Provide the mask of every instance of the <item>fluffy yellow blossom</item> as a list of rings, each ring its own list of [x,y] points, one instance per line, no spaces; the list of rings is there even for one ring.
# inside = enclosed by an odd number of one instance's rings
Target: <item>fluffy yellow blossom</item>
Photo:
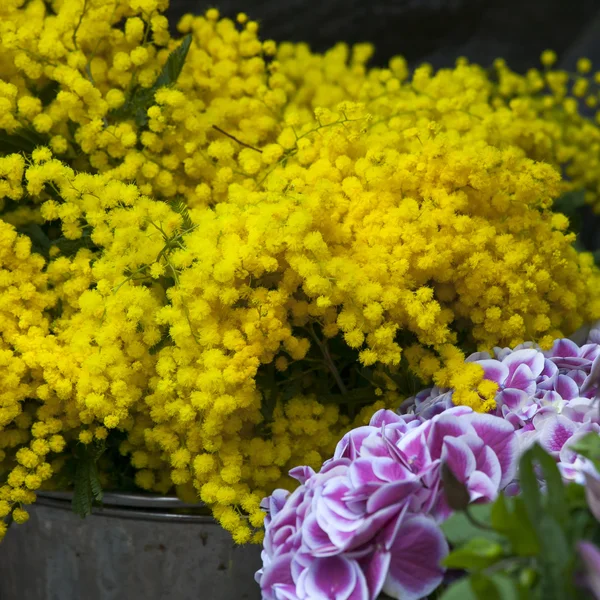
[[[592,204],[600,193],[599,127],[579,115],[576,98],[590,96],[589,63],[580,62],[578,80],[551,68],[556,55],[543,53],[544,70],[518,76],[499,60],[493,82],[484,69],[460,59],[454,69],[417,68],[410,78],[405,59],[396,56],[386,68],[367,68],[372,47],[339,44],[324,54],[313,54],[306,45],[259,40],[257,23],[241,13],[236,21],[220,18],[216,8],[179,22],[183,40],[171,39],[164,15],[166,0],[77,0],[47,4],[37,1],[0,3],[0,131],[22,137],[23,151],[3,150],[0,156],[0,502],[0,518],[27,519],[23,508],[43,485],[57,485],[66,458],[77,448],[96,449],[120,436],[119,452],[136,469],[135,483],[144,490],[202,499],[238,543],[260,540],[261,498],[277,487],[294,485],[285,473],[298,463],[319,467],[348,427],[365,424],[377,408],[396,407],[409,392],[411,376],[455,389],[454,400],[483,411],[493,408],[496,386],[482,380],[482,368],[465,361],[464,348],[486,349],[533,340],[543,345],[600,316],[600,277],[590,255],[576,253],[567,217],[550,212],[553,201],[565,190],[585,188]],[[107,483],[116,466],[106,456],[98,464]]]
[[[24,510],[19,508],[15,508],[12,513],[12,516],[14,520],[17,524],[22,524],[28,521],[29,517],[28,513]]]

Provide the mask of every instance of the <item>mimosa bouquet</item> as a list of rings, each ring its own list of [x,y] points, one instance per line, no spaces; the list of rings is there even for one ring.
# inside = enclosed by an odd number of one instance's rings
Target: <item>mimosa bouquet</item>
[[[600,315],[600,275],[591,254],[577,252],[567,216],[552,210],[555,199],[579,193],[597,207],[600,188],[600,127],[579,113],[581,103],[593,106],[599,97],[589,61],[581,60],[578,75],[552,70],[553,53],[543,54],[543,68],[517,75],[499,59],[490,70],[460,59],[454,69],[409,68],[400,56],[383,68],[368,66],[372,46],[339,44],[324,54],[313,54],[307,45],[260,40],[257,23],[242,14],[232,21],[211,8],[202,16],[185,16],[178,25],[181,38],[172,38],[164,14],[168,0],[6,0],[0,4],[0,517],[21,523],[39,488],[74,489],[75,510],[86,515],[103,488],[168,493],[205,504],[239,544],[264,539],[262,499],[277,489],[297,485],[287,472],[301,464],[317,471],[349,429],[382,421],[380,410],[394,409],[428,383],[448,391],[470,433],[484,412],[501,410],[502,375],[490,377],[484,360],[465,360],[468,355],[532,341],[542,350]],[[507,465],[487,484],[485,499],[510,477]],[[436,506],[437,495],[422,500]]]

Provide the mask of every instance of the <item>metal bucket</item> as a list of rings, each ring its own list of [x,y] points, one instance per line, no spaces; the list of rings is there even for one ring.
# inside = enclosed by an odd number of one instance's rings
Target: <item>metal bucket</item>
[[[105,494],[102,508],[95,509],[92,515],[83,519],[71,512],[69,493],[39,493],[37,504],[29,508],[30,519],[25,525],[12,525],[0,547],[0,600],[259,600],[261,595],[253,575],[260,566],[260,546],[235,546],[230,537],[211,517],[184,511],[191,508],[175,498],[114,494]]]

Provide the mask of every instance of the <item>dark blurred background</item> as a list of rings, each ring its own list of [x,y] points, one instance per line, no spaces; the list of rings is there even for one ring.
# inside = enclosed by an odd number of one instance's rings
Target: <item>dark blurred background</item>
[[[372,42],[377,49],[371,64],[385,65],[391,56],[402,54],[412,67],[421,62],[429,62],[435,67],[452,66],[457,57],[463,56],[484,66],[489,66],[495,58],[502,56],[515,71],[524,72],[529,68],[539,66],[539,55],[548,48],[558,52],[558,67],[574,71],[577,58],[585,56],[591,59],[595,69],[600,70],[600,0],[212,0],[171,0],[168,15],[173,31],[181,16],[187,13],[201,14],[210,7],[217,7],[223,16],[234,18],[240,11],[260,22],[262,38],[280,41],[306,41],[316,51],[323,51],[340,41],[351,43]],[[589,206],[569,206],[564,204],[559,208],[570,216],[572,228],[578,232],[579,247],[594,251],[600,264],[600,217],[593,214]]]
[[[505,58],[512,68],[521,71],[538,64],[539,54],[546,48],[554,49],[569,68],[577,56],[583,55],[600,60],[600,0],[213,0],[172,0],[168,15],[173,26],[183,14],[190,12],[198,14],[213,6],[219,9],[223,16],[234,17],[239,12],[244,12],[261,23],[262,36],[280,41],[307,41],[315,51],[323,51],[342,39],[350,43],[368,41],[376,45],[375,63],[384,64],[392,55],[401,54],[412,63],[427,61],[437,67],[451,65],[458,55],[487,66],[497,57]]]

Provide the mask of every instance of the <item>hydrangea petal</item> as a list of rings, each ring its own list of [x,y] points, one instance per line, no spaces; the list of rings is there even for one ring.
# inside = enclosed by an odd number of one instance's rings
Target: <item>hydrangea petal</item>
[[[302,583],[307,598],[334,600],[369,600],[369,593],[364,575],[356,562],[340,556],[315,559],[308,569]]]
[[[261,502],[261,509],[268,511],[270,518],[274,518],[277,514],[283,507],[290,496],[290,491],[281,489],[276,489],[269,498],[264,498]]]
[[[447,437],[458,437],[470,431],[470,420],[464,419],[456,419],[453,413],[454,409],[450,409],[434,418],[430,421],[431,425],[427,439],[427,444],[432,460],[441,457],[444,439]]]
[[[260,584],[263,595],[263,600],[277,600],[274,588],[277,586],[282,587],[289,586],[295,590],[295,584],[292,577],[291,571],[292,553],[289,553],[274,557],[270,564],[264,568],[260,578]]]
[[[354,461],[350,467],[348,475],[352,484],[355,488],[359,488],[364,485],[373,484],[377,485],[382,482],[375,476],[373,469],[373,459],[368,458],[364,458],[360,458]]]
[[[600,599],[600,549],[590,542],[586,541],[582,541],[577,544],[579,554],[581,557],[585,567],[586,573],[586,582],[596,599]]]
[[[352,460],[360,456],[363,443],[365,439],[372,435],[377,435],[378,431],[378,428],[369,426],[363,426],[354,429],[347,433],[343,437],[337,445],[334,454],[334,459],[344,458],[348,458]]]
[[[579,357],[579,347],[571,340],[567,338],[562,338],[556,340],[553,345],[551,350],[546,354],[552,357]]]
[[[385,409],[381,409],[374,414],[371,419],[369,424],[371,427],[380,428],[385,425],[396,423],[405,423],[401,416],[394,412],[390,410]]]
[[[559,452],[567,441],[576,432],[577,428],[576,424],[561,415],[556,415],[549,418],[544,421],[543,428],[540,434],[539,441],[541,446],[548,452],[554,456],[558,456]]]
[[[333,544],[325,531],[321,527],[318,522],[314,513],[310,513],[302,524],[302,537],[304,542],[313,555],[322,557],[336,554],[340,551],[339,547]]]
[[[424,516],[415,516],[405,520],[390,550],[391,556],[389,572],[382,590],[392,598],[404,600],[417,600],[425,597],[438,587],[443,580],[444,568],[439,565],[448,552],[448,545],[440,529],[432,519]]]
[[[519,364],[512,374],[505,380],[505,388],[511,388],[520,389],[531,395],[535,392],[536,386],[534,375],[529,367],[525,364]]]
[[[315,474],[314,470],[308,466],[299,466],[288,471],[290,476],[298,481],[303,484]]]
[[[492,501],[497,497],[498,491],[498,487],[489,476],[481,471],[475,471],[470,476],[467,484],[470,494],[471,501],[474,502],[479,500]]]
[[[533,378],[537,377],[544,369],[545,358],[542,352],[535,349],[521,349],[513,352],[503,359],[503,364],[508,367],[509,371],[508,379],[512,378],[519,366],[526,365],[532,374]]]
[[[380,457],[372,461],[373,470],[373,474],[379,479],[383,481],[397,481],[406,479],[412,477],[412,473],[396,461],[390,458]]]
[[[488,446],[483,446],[480,451],[475,453],[476,459],[476,470],[485,474],[490,480],[496,489],[499,489],[502,478],[502,469],[498,458],[495,452]]]
[[[562,396],[557,392],[553,390],[543,393],[540,399],[542,405],[556,404],[562,401]]]
[[[466,481],[471,473],[476,468],[476,462],[475,457],[472,451],[462,439],[449,437],[444,440],[441,456],[441,461],[447,465],[458,480],[462,482]]]
[[[373,599],[378,597],[382,589],[389,570],[391,555],[388,551],[380,551],[371,552],[366,560],[362,564],[363,571],[366,579],[369,595],[369,599]]]
[[[581,393],[584,393],[593,388],[597,387],[600,382],[600,353],[594,360],[592,364],[590,372],[587,378],[581,387]]]
[[[401,452],[407,467],[417,474],[423,472],[428,468],[432,461],[427,442],[424,428],[419,428],[408,432],[398,443],[398,448]]]
[[[542,371],[539,376],[541,378],[550,378],[554,376],[558,371],[558,367],[553,361],[546,358],[545,360],[544,367]]]
[[[600,355],[600,346],[596,343],[586,343],[580,347],[579,354],[580,357],[593,361]]]
[[[484,378],[496,382],[499,386],[503,385],[509,374],[509,368],[500,361],[492,359],[485,359],[476,362],[484,369]]]
[[[367,501],[367,512],[374,513],[391,505],[396,505],[400,506],[412,493],[418,489],[419,485],[417,478],[412,480],[395,482],[387,484],[378,489]]]
[[[519,443],[517,438],[514,434],[514,427],[509,423],[500,418],[487,414],[475,413],[470,420],[471,425],[475,430],[478,436],[493,450],[497,457],[502,471],[502,475],[500,483],[500,487],[504,486],[514,479],[516,470],[519,451]]]
[[[525,405],[528,401],[530,397],[528,393],[520,389],[513,388],[504,390],[498,394],[497,401],[501,406],[505,406],[512,410],[516,410]]]
[[[352,551],[356,551],[359,546],[364,546],[367,542],[371,543],[376,538],[378,538],[378,545],[387,548],[391,545],[408,507],[408,503],[393,503],[389,506],[380,510],[366,518],[346,548]]]
[[[574,380],[566,375],[559,374],[555,382],[555,390],[563,399],[568,400],[575,398],[579,396],[579,388]]]

